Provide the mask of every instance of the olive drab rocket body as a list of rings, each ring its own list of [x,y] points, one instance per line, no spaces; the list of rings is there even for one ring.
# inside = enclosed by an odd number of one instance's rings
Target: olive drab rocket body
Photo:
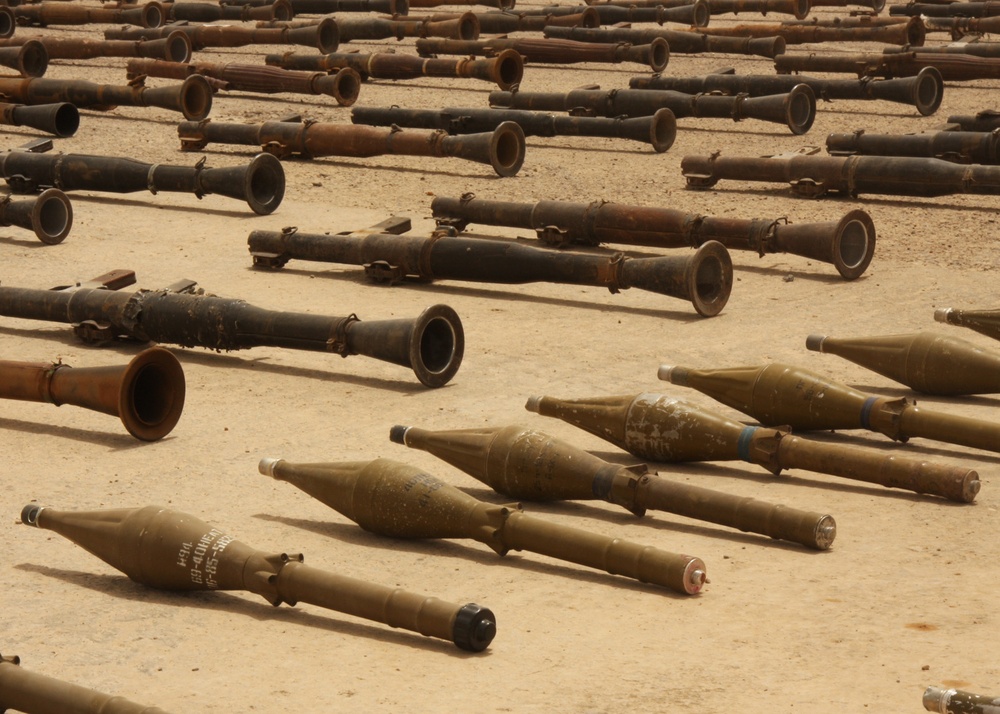
[[[807,338],[806,346],[809,350],[837,355],[926,394],[957,396],[1000,392],[1000,354],[989,352],[961,339],[935,333],[924,332],[916,334],[849,338],[836,338],[812,334]]]
[[[922,698],[923,705],[926,710],[940,714],[1000,714],[1000,697],[982,695],[952,688],[946,689],[930,686],[925,691]]]
[[[118,696],[106,694],[75,684],[23,669],[18,656],[0,656],[0,711],[13,710],[30,714],[168,714],[164,709],[138,704]]]
[[[775,474],[785,469],[801,469],[938,496],[965,503],[974,501],[981,485],[976,470],[881,453],[849,445],[812,441],[780,429],[749,426],[714,412],[663,394],[644,393],[636,395],[614,396],[567,400],[544,396],[531,397],[525,406],[528,410],[546,416],[558,418],[597,436],[642,459],[665,462],[740,460],[756,464]]]
[[[398,443],[430,452],[505,495],[532,500],[598,499],[619,505],[640,516],[648,509],[665,511],[801,544],[819,550],[829,549],[836,535],[835,521],[831,516],[792,508],[661,478],[656,475],[608,462],[541,432],[518,426],[442,431],[429,431],[411,427],[394,427],[390,438]]]
[[[943,308],[935,311],[934,316],[935,321],[966,327],[994,339],[1000,340],[1000,310],[957,310],[953,308]]]
[[[30,504],[22,509],[21,522],[60,534],[139,583],[168,591],[245,590],[261,596],[273,605],[309,603],[453,642],[461,648],[479,652],[487,647],[495,634],[495,618],[490,610],[471,603],[463,606],[305,566],[302,554],[264,554],[193,516],[157,506],[95,511],[62,511]]]
[[[761,366],[702,370],[661,364],[658,374],[661,380],[696,389],[733,408],[748,414],[765,425],[787,425],[794,429],[808,430],[865,429],[878,432],[896,440],[905,441],[912,437],[921,437],[991,451],[1000,451],[1000,423],[922,409],[907,399],[872,395],[839,383],[808,370],[778,363]]]
[[[526,550],[662,586],[682,594],[697,594],[706,581],[704,564],[701,559],[553,523],[522,512],[519,504],[500,506],[481,501],[412,466],[386,459],[363,462],[300,464],[267,458],[258,465],[261,473],[293,484],[371,532],[401,538],[469,538],[485,544],[502,556],[511,550]]]

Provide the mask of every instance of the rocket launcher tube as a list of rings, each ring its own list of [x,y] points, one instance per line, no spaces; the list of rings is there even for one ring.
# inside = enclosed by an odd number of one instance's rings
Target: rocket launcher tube
[[[922,68],[935,67],[945,81],[959,81],[1000,78],[1000,58],[974,56],[971,52],[958,54],[923,52],[919,47],[916,51],[848,54],[819,54],[791,53],[775,56],[774,63],[776,71],[780,74],[805,71],[814,72],[853,72],[860,76],[903,77],[916,75]]]
[[[827,550],[835,539],[836,527],[832,516],[787,507],[660,478],[654,474],[637,473],[626,467],[610,463],[543,433],[518,426],[444,431],[429,431],[413,427],[395,426],[389,438],[410,447],[428,451],[507,496],[533,500],[602,500],[619,505],[640,516],[647,510],[659,510],[802,544],[818,550]]]
[[[165,9],[159,2],[149,2],[142,6],[108,8],[100,7],[86,7],[60,2],[40,2],[36,4],[13,7],[13,12],[18,24],[32,26],[104,24],[132,24],[147,28],[159,28],[164,22]]]
[[[754,463],[777,475],[784,469],[799,469],[938,496],[962,503],[973,502],[981,486],[976,470],[892,455],[841,444],[831,444],[809,440],[783,430],[748,426],[717,413],[661,394],[644,393],[638,395],[614,396],[568,400],[537,396],[527,400],[526,409],[544,416],[555,417],[597,436],[642,459],[660,462],[713,461],[718,460]]]
[[[59,189],[51,188],[44,191],[36,197],[19,201],[12,201],[8,195],[0,199],[0,226],[15,225],[33,230],[37,238],[44,243],[51,245],[60,243],[68,234],[72,226],[72,206],[67,196]]]
[[[926,29],[920,17],[913,17],[890,25],[871,23],[851,25],[839,18],[835,24],[812,19],[802,23],[789,22],[772,24],[764,23],[749,23],[727,26],[700,27],[697,32],[711,36],[756,37],[782,37],[787,44],[807,44],[827,42],[876,42],[922,48],[926,37]]]
[[[271,94],[275,93],[322,94],[334,98],[340,106],[351,106],[358,98],[361,82],[360,76],[354,70],[347,68],[332,74],[324,72],[302,72],[275,67],[233,63],[186,62],[170,62],[154,59],[141,58],[130,60],[127,64],[127,75],[131,79],[141,76],[147,76],[183,79],[193,75],[200,75],[220,80],[226,84],[226,89]]]
[[[964,340],[927,332],[914,334],[851,338],[836,338],[811,334],[806,341],[806,349],[823,353],[831,353],[867,368],[922,393],[951,396],[1000,393],[1000,355],[988,352]]]
[[[504,50],[494,57],[482,59],[467,58],[459,59],[437,58],[428,59],[405,54],[387,53],[364,54],[358,53],[334,53],[323,55],[311,55],[292,53],[266,55],[266,64],[292,70],[317,71],[327,71],[344,68],[355,69],[363,79],[410,79],[427,76],[473,78],[496,83],[502,89],[510,89],[523,79],[523,58],[514,50]]]
[[[718,92],[729,95],[742,93],[756,97],[790,92],[797,84],[806,84],[813,90],[814,94],[827,100],[838,99],[861,100],[884,100],[913,105],[923,116],[934,114],[941,104],[944,88],[940,73],[934,67],[925,67],[915,76],[896,79],[825,79],[795,75],[739,75],[718,73],[692,77],[676,77],[660,75],[632,78],[629,82],[630,88],[680,91],[685,93]]]
[[[173,591],[245,590],[262,596],[272,604],[304,602],[453,642],[460,647],[478,652],[486,648],[495,634],[495,619],[489,610],[472,604],[462,606],[305,566],[301,554],[264,554],[190,515],[156,506],[140,508],[93,511],[61,511],[29,503],[22,511],[21,522],[62,535],[142,585]]]
[[[651,116],[626,118],[582,117],[514,109],[480,108],[446,108],[439,110],[418,110],[395,107],[356,107],[352,112],[352,123],[382,126],[402,126],[445,130],[452,135],[491,131],[505,121],[517,123],[527,136],[589,136],[630,139],[650,144],[658,154],[668,150],[676,139],[676,121],[670,109],[661,109]]]
[[[116,193],[129,193],[138,191],[194,193],[200,199],[203,195],[218,194],[246,201],[251,210],[260,215],[270,214],[279,206],[283,198],[285,185],[284,171],[279,161],[269,154],[259,154],[246,165],[233,167],[204,167],[204,160],[192,167],[145,163],[134,159],[76,154],[56,154],[13,151],[0,154],[0,174],[17,193],[34,192],[46,187],[57,187],[64,191],[83,190]]]
[[[654,71],[662,71],[668,65],[670,49],[666,40],[657,37],[647,44],[633,45],[629,43],[604,44],[581,42],[571,40],[531,38],[516,39],[506,38],[495,38],[487,40],[475,40],[419,39],[415,44],[419,55],[489,55],[504,49],[513,49],[523,56],[527,62],[565,64],[584,62],[612,63],[631,62],[648,65]]]
[[[208,116],[212,106],[212,90],[204,77],[191,76],[178,85],[162,87],[147,87],[138,81],[126,86],[99,84],[81,80],[65,80],[41,78],[22,79],[0,78],[0,93],[9,100],[33,105],[67,101],[80,108],[108,109],[118,106],[154,106],[182,113],[188,120],[199,120]]]
[[[784,124],[796,135],[805,134],[815,121],[816,107],[815,93],[806,84],[796,85],[789,93],[759,97],[689,94],[668,90],[602,89],[578,89],[563,93],[493,91],[489,96],[490,106],[548,111],[571,111],[581,108],[597,115],[612,117],[624,115],[632,117],[649,115],[661,108],[669,108],[676,117],[727,118],[738,121],[750,118]]]
[[[810,430],[864,429],[881,433],[895,440],[905,441],[914,436],[996,452],[1000,450],[1000,423],[920,409],[910,400],[876,396],[854,389],[802,368],[776,363],[760,367],[745,367],[711,370],[697,370],[685,367],[661,365],[657,374],[661,380],[696,389],[750,416],[767,426],[788,425],[793,429]]]
[[[682,31],[659,28],[609,28],[563,27],[548,25],[543,30],[545,38],[566,39],[586,42],[607,43],[625,42],[635,44],[649,44],[657,38],[661,38],[667,41],[671,52],[682,54],[698,54],[706,52],[721,52],[762,56],[773,58],[785,51],[786,43],[782,37],[720,37],[694,32]]]
[[[15,69],[24,77],[31,77],[35,78],[43,76],[47,70],[50,56],[44,44],[36,39],[28,39],[15,43],[5,40],[0,48],[0,65]]]
[[[869,134],[862,130],[847,134],[832,133],[827,136],[826,143],[827,152],[833,156],[867,155],[884,156],[904,156],[937,158],[958,163],[965,163],[995,165],[1000,163],[1000,133],[989,132],[942,131],[930,133],[910,134]]]
[[[853,155],[848,157],[806,155],[759,157],[728,157],[712,156],[684,156],[680,167],[690,189],[710,188],[723,179],[785,183],[790,184],[793,194],[811,198],[833,195],[856,196],[860,194],[872,194],[932,197],[962,193],[994,195],[1000,192],[1000,167],[975,164],[965,166],[934,158]]]
[[[348,355],[361,354],[413,369],[420,382],[429,387],[442,387],[458,372],[464,352],[464,332],[458,315],[447,305],[430,306],[414,319],[361,321],[354,315],[338,317],[261,309],[238,299],[145,290],[130,294],[107,290],[83,288],[70,291],[58,291],[0,287],[0,315],[77,324],[95,322],[106,327],[112,335],[147,341],[206,347],[216,350],[234,350],[260,346],[271,346]]]
[[[934,316],[935,321],[966,327],[994,339],[1000,340],[1000,310],[959,310],[952,308],[943,308],[935,311]]]
[[[28,40],[18,37],[3,41],[0,45],[5,46],[23,45],[29,42],[41,42],[50,59],[87,59],[101,57],[149,57],[179,62],[188,62],[191,57],[191,42],[183,32],[175,31],[161,39],[149,40],[96,40],[77,38],[44,37],[40,40]]]
[[[238,47],[255,44],[292,44],[313,47],[324,53],[336,52],[340,39],[337,23],[331,18],[323,18],[305,27],[266,27],[250,28],[232,25],[172,25],[168,27],[154,28],[109,29],[104,32],[105,39],[141,40],[158,39],[168,36],[171,32],[180,31],[187,35],[193,50],[199,51],[208,47]]]
[[[870,216],[860,209],[852,210],[837,222],[790,224],[781,220],[720,218],[699,215],[668,208],[634,206],[606,202],[578,203],[559,201],[541,201],[533,204],[480,199],[467,195],[460,198],[434,197],[431,206],[434,217],[464,228],[470,223],[506,226],[537,230],[542,240],[591,245],[607,242],[670,248],[701,245],[710,240],[719,241],[729,249],[751,250],[763,255],[775,252],[786,252],[833,264],[844,279],[853,280],[865,272],[875,251],[876,231]]]
[[[310,234],[290,231],[278,232],[252,231],[248,238],[249,250],[255,257],[255,265],[280,268],[290,259],[363,265],[374,279],[387,279],[381,269],[388,269],[391,281],[413,276],[423,280],[447,279],[504,284],[545,282],[606,287],[613,293],[632,287],[690,301],[701,316],[716,316],[727,303],[732,285],[732,263],[727,251],[721,244],[711,241],[685,257],[630,258],[621,254],[609,256],[538,248],[513,241],[436,234],[428,237],[381,234],[343,235]]]
[[[526,550],[669,588],[683,594],[697,594],[705,581],[704,563],[700,559],[556,524],[523,513],[518,505],[500,506],[483,502],[409,465],[385,459],[362,462],[298,464],[276,459],[263,459],[259,467],[261,473],[293,484],[371,532],[398,538],[469,538],[485,544],[502,556],[510,550]]]
[[[14,710],[31,714],[142,714],[168,714],[164,709],[135,703],[118,696],[106,694],[75,684],[20,668],[20,658],[16,656],[0,656],[0,711]]]
[[[499,176],[508,177],[516,175],[523,164],[525,153],[524,134],[519,125],[512,122],[503,122],[489,132],[451,137],[444,131],[401,130],[397,127],[384,129],[366,126],[316,122],[267,122],[258,126],[207,121],[185,122],[177,127],[183,150],[199,150],[213,142],[259,145],[264,150],[281,157],[296,155],[309,157],[338,156],[369,157],[389,154],[460,158],[490,165]],[[339,71],[354,73],[350,68]]]

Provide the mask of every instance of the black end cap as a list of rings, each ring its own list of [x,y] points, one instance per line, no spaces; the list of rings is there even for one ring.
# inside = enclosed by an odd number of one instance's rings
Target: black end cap
[[[409,427],[401,425],[396,425],[392,427],[391,426],[389,438],[394,443],[405,445],[405,434]]]
[[[469,651],[478,652],[485,650],[492,641],[496,633],[496,618],[491,610],[472,603],[463,606],[459,611],[456,616],[453,628],[453,642],[461,649]]]
[[[37,519],[38,513],[41,509],[41,506],[34,504],[28,504],[24,506],[21,512],[21,520],[23,524],[29,525],[37,527]]]

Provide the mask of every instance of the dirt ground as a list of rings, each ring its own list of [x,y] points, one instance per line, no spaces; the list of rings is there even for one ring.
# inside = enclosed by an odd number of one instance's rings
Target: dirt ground
[[[114,418],[80,408],[0,401],[7,598],[0,624],[0,651],[21,656],[24,667],[175,712],[473,711],[478,712],[916,712],[928,684],[1000,694],[998,455],[920,438],[904,445],[858,431],[836,435],[837,443],[978,469],[983,491],[972,506],[802,471],[776,478],[746,463],[655,465],[664,477],[835,516],[839,535],[829,552],[819,552],[659,511],[640,519],[604,502],[525,504],[525,509],[559,523],[703,558],[711,582],[693,598],[524,551],[500,558],[475,541],[398,541],[368,533],[303,492],[257,474],[262,456],[308,462],[397,458],[496,504],[510,501],[430,455],[388,442],[394,423],[442,429],[525,424],[624,464],[635,460],[574,427],[524,411],[526,397],[539,394],[570,398],[661,391],[745,420],[701,394],[656,380],[660,363],[709,368],[785,361],[865,389],[914,398],[909,390],[839,358],[805,351],[806,335],[864,336],[934,330],[996,349],[994,340],[931,320],[935,307],[993,308],[998,302],[997,196],[956,195],[930,199],[883,196],[813,201],[791,197],[785,186],[727,181],[704,193],[686,190],[679,163],[688,154],[766,155],[819,145],[830,132],[914,132],[937,128],[951,115],[996,107],[997,81],[948,82],[940,111],[926,118],[902,103],[821,102],[814,127],[804,137],[760,120],[681,119],[675,146],[661,155],[638,143],[608,139],[529,137],[525,165],[515,178],[498,179],[488,166],[459,160],[388,156],[284,162],[288,192],[277,213],[256,217],[241,202],[219,196],[74,193],[75,226],[63,244],[49,247],[19,228],[0,229],[1,284],[46,289],[123,267],[137,271],[138,287],[157,288],[188,277],[210,292],[271,309],[375,319],[415,316],[433,303],[451,304],[462,317],[467,345],[462,369],[446,388],[425,389],[408,369],[364,357],[268,348],[229,353],[176,348],[187,378],[187,400],[181,421],[168,437],[150,445],[131,438]],[[431,230],[430,199],[467,193],[504,200],[607,200],[719,216],[826,222],[858,207],[871,212],[879,241],[871,268],[856,282],[843,282],[830,265],[794,256],[731,252],[736,272],[731,300],[719,317],[700,319],[686,302],[651,293],[542,283],[512,286],[447,281],[389,287],[366,282],[359,268],[295,261],[279,272],[253,270],[244,239],[252,229],[349,232],[396,215],[412,216],[415,234]],[[19,525],[20,508],[33,500],[55,508],[88,510],[162,505],[195,515],[264,552],[303,552],[309,565],[459,603],[474,602],[494,609],[499,631],[488,651],[469,655],[446,643],[306,604],[276,608],[248,592],[169,593],[140,586],[60,536]],[[201,154],[179,152],[173,112],[122,107],[109,113],[84,111],[77,136],[56,142],[56,149],[191,166]],[[127,363],[141,345],[85,346],[66,325],[2,318],[3,358],[86,366]],[[485,106],[492,86],[483,81],[429,79],[365,83],[357,106]],[[349,122],[349,111],[322,96],[217,94],[212,120],[258,122],[295,112],[322,121]],[[586,84],[625,88],[640,65],[527,66],[523,90],[562,91]],[[731,66],[742,72],[773,72],[767,58],[672,55],[667,72],[686,76]],[[52,62],[47,76],[124,84],[124,59]],[[949,399],[919,396],[921,406],[996,421],[1000,401],[995,396]],[[282,46],[200,51],[196,60],[258,62]],[[249,148],[213,145],[204,154],[212,166],[238,165],[253,156]],[[39,136],[28,129],[4,127],[4,146],[15,147]],[[350,44],[347,49],[413,48],[408,40]],[[92,29],[50,28],[52,36],[102,36]],[[518,230],[475,228],[478,232],[516,237]],[[881,49],[855,45],[790,51]],[[813,14],[828,18],[846,10],[818,9]]]

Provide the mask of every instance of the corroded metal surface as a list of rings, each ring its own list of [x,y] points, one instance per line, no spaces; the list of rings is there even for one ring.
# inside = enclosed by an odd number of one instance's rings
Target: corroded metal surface
[[[205,23],[222,20],[232,20],[244,22],[251,21],[290,20],[295,12],[288,0],[275,0],[266,4],[257,6],[222,3],[217,4],[204,2],[171,2],[163,3],[167,22],[186,21]]]
[[[397,127],[386,129],[357,125],[311,122],[268,122],[260,125],[219,123],[206,120],[202,122],[187,122],[179,124],[178,133],[184,150],[199,150],[213,142],[258,145],[265,150],[280,157],[294,156],[309,157],[338,156],[368,157],[386,154],[460,158],[491,165],[499,176],[515,176],[523,164],[525,154],[524,133],[517,124],[505,121],[489,132],[451,137],[444,131],[401,130]]]
[[[164,23],[163,6],[157,2],[150,2],[144,5],[127,7],[86,7],[72,3],[54,2],[40,2],[36,4],[22,5],[11,8],[18,24],[32,26],[101,24],[128,24],[151,28],[159,27]]]
[[[16,126],[26,126],[53,134],[59,137],[69,137],[76,133],[79,126],[79,112],[76,106],[67,102],[61,102],[50,104],[32,105],[23,105],[0,102],[0,124]]]
[[[808,44],[830,42],[878,42],[918,47],[924,44],[926,31],[920,17],[911,17],[908,21],[885,25],[872,23],[862,24],[849,24],[838,18],[835,23],[814,21],[799,23],[752,23],[721,27],[706,27],[698,30],[706,35],[717,36],[756,37],[782,37],[787,44]],[[868,18],[857,18],[863,20]]]
[[[410,277],[426,280],[447,279],[506,284],[546,282],[606,287],[613,293],[632,287],[690,301],[701,316],[714,316],[722,310],[728,300],[732,285],[732,265],[727,250],[719,242],[709,241],[693,253],[682,257],[632,258],[620,254],[606,255],[538,248],[516,241],[465,237],[439,232],[429,237],[375,233],[328,235],[287,230],[282,232],[253,231],[247,240],[256,266],[279,268],[292,259],[364,265],[369,276],[376,280],[394,282]]]
[[[483,543],[502,556],[513,550],[526,550],[668,588],[683,594],[697,594],[705,583],[705,565],[699,558],[675,553],[550,522],[523,512],[518,504],[503,506],[481,501],[412,466],[386,459],[363,462],[297,464],[275,459],[264,459],[260,464],[260,472],[293,484],[371,532],[398,538],[467,538]]]
[[[836,338],[812,334],[805,342],[808,350],[837,355],[910,387],[918,392],[951,396],[996,393],[1000,392],[1000,354],[991,353],[963,340],[940,334],[923,332],[914,334],[854,338]]]
[[[1000,163],[1000,134],[992,132],[945,131],[898,135],[884,134],[871,134],[861,130],[848,134],[829,134],[826,140],[826,147],[829,154],[835,156],[863,155],[884,156],[902,156],[936,158],[959,163],[989,164],[994,165]]]
[[[659,72],[666,67],[669,60],[669,44],[661,38],[656,38],[647,44],[633,45],[629,43],[608,44],[581,42],[573,40],[526,38],[521,39],[507,38],[495,38],[487,40],[472,41],[458,40],[421,39],[416,42],[417,51],[422,55],[450,54],[488,56],[505,49],[514,49],[529,62],[567,64],[583,62],[612,63],[632,62],[646,65]]]
[[[935,310],[934,317],[936,321],[969,328],[1000,341],[1000,310],[958,310],[951,307]]]
[[[297,71],[268,66],[234,63],[188,62],[171,62],[154,59],[132,59],[126,64],[127,76],[131,79],[143,76],[162,77],[180,79],[199,75],[219,80],[224,83],[226,89],[270,94],[275,93],[322,94],[334,98],[340,106],[353,105],[360,93],[361,79],[356,71],[347,67],[334,73]]]
[[[719,73],[693,77],[679,77],[660,75],[649,77],[633,77],[628,84],[633,89],[673,90],[691,94],[715,92],[731,95],[763,96],[791,92],[797,84],[807,84],[817,97],[827,100],[839,99],[860,100],[883,100],[913,105],[922,116],[937,112],[943,98],[944,86],[940,73],[932,67],[926,67],[913,77],[893,79],[831,79],[790,75],[740,75]]]
[[[0,360],[0,398],[49,403],[56,405],[70,404],[119,417],[130,434],[143,441],[156,441],[171,432],[181,416],[185,395],[184,373],[176,357],[163,348],[154,347],[143,351],[125,366],[74,368],[61,363],[49,364]]]
[[[464,332],[458,315],[448,306],[436,305],[426,309],[416,319],[399,319],[364,322],[353,315],[338,317],[266,310],[236,299],[146,290],[131,293],[85,288],[68,291],[38,290],[0,286],[0,315],[91,326],[103,339],[119,337],[230,351],[263,345],[335,353],[345,356],[359,354],[412,368],[420,381],[428,387],[441,387],[449,381],[459,369],[464,351]]]
[[[16,656],[0,656],[0,710],[12,710],[31,713],[58,713],[72,712],[76,714],[169,714],[164,710],[157,707],[141,705],[115,695],[111,695],[51,677],[26,670],[19,666],[20,658]]]
[[[442,431],[397,426],[393,428],[391,438],[398,443],[427,451],[457,467],[504,495],[520,499],[541,500],[603,500],[623,507],[639,516],[650,510],[664,511],[800,544],[823,551],[831,546],[836,534],[836,524],[830,515],[806,511],[665,479],[645,471],[610,463],[544,433],[518,426]]]
[[[511,92],[495,91],[488,96],[491,106],[548,111],[585,110],[593,114],[611,117],[624,115],[629,117],[650,115],[662,108],[670,109],[677,118],[696,117],[730,118],[736,121],[752,118],[786,125],[793,134],[800,135],[807,132],[815,120],[816,108],[815,95],[808,85],[800,84],[788,93],[758,97],[691,94],[666,90],[616,89],[612,90],[590,89],[577,89],[564,93],[554,93],[515,91]]]
[[[543,29],[545,37],[596,43],[617,43],[648,44],[658,38],[666,40],[672,53],[687,54],[714,53],[718,52],[764,56],[772,58],[784,52],[786,44],[782,37],[729,37],[709,35],[698,31],[685,31],[657,28],[596,28],[547,26]]]
[[[773,363],[760,367],[745,367],[710,370],[697,370],[684,367],[663,365],[659,368],[659,379],[696,389],[770,426],[787,425],[794,429],[809,430],[863,429],[881,433],[895,440],[905,441],[912,437],[919,437],[996,452],[1000,450],[1000,423],[923,409],[908,399],[872,395],[847,386],[805,369],[778,363]]]
[[[0,226],[9,226],[14,225],[34,231],[36,237],[44,243],[52,245],[62,242],[68,234],[72,226],[73,213],[71,204],[67,196],[59,189],[51,188],[44,191],[35,198],[15,201],[9,196],[0,197]]]
[[[146,87],[140,79],[126,86],[99,84],[81,80],[67,80],[40,78],[32,79],[18,79],[0,78],[0,93],[9,100],[32,105],[68,102],[78,107],[102,110],[122,106],[154,106],[182,113],[188,120],[198,120],[207,117],[212,107],[212,89],[203,77],[192,76],[181,84],[161,87]]]
[[[893,51],[880,53],[832,54],[785,54],[775,57],[775,70],[781,74],[804,71],[823,72],[855,72],[859,77],[872,76],[888,78],[914,76],[926,67],[935,67],[945,81],[959,81],[1000,78],[1000,57],[978,57],[968,53],[955,54],[917,51]]]
[[[194,51],[199,51],[207,47],[238,47],[256,44],[292,44],[313,47],[324,53],[336,52],[340,42],[340,36],[337,23],[330,18],[323,18],[305,26],[297,27],[285,27],[281,26],[252,28],[232,25],[193,25],[177,24],[159,28],[130,28],[104,31],[105,39],[143,40],[163,38],[175,31],[186,33]]]
[[[769,157],[727,157],[712,155],[708,156],[684,156],[680,166],[689,188],[700,189],[712,187],[721,179],[789,183],[794,194],[811,198],[833,195],[856,196],[862,194],[875,194],[930,197],[961,193],[994,195],[1000,192],[1000,167],[984,165],[961,165],[935,158],[895,157],[854,155],[845,157],[804,155]]]
[[[453,642],[461,648],[482,652],[495,635],[495,619],[491,611],[473,604],[460,606],[393,587],[379,585],[303,565],[302,554],[265,554],[239,541],[191,515],[156,506],[96,511],[63,511],[31,504],[22,510],[21,519],[27,525],[55,531],[141,584],[160,589],[177,591],[242,590],[260,595],[273,605],[308,603]]]
[[[269,154],[260,154],[243,166],[213,168],[204,166],[204,160],[192,167],[147,163],[127,158],[65,154],[36,153],[29,151],[13,151],[0,154],[0,174],[16,193],[36,192],[48,187],[55,187],[64,191],[83,190],[123,193],[140,191],[193,193],[199,198],[205,195],[218,194],[245,201],[256,214],[265,215],[277,209],[283,199],[285,186],[284,172],[279,161]]]
[[[42,77],[47,70],[50,56],[44,44],[36,39],[13,39],[0,40],[0,65],[14,69],[23,77]]]
[[[36,39],[16,37],[0,41],[0,46],[12,46],[38,42],[42,44],[50,59],[88,59],[100,57],[148,57],[179,62],[187,62],[191,56],[191,42],[183,32],[175,30],[161,39],[139,40],[93,40],[84,38],[44,36]]]
[[[523,75],[523,60],[520,54],[512,50],[504,50],[494,57],[481,59],[469,58],[456,59],[440,58],[423,58],[412,55],[389,53],[364,54],[360,53],[341,53],[322,55],[311,55],[291,53],[266,55],[265,60],[267,64],[294,70],[323,71],[350,68],[357,72],[364,79],[412,79],[424,76],[473,78],[495,83],[502,89],[509,89],[521,82]]]
[[[467,195],[460,198],[434,197],[431,206],[434,217],[463,230],[470,223],[506,226],[536,230],[542,240],[593,245],[606,242],[659,247],[697,247],[710,240],[719,241],[730,249],[755,251],[762,255],[778,252],[787,252],[833,264],[845,279],[855,279],[865,272],[873,257],[876,238],[874,225],[869,215],[861,210],[850,211],[838,222],[791,224],[780,219],[745,219],[705,216],[667,208],[622,205],[600,201],[588,204],[559,201],[524,203],[486,200]]]
[[[406,109],[398,107],[357,107],[352,112],[352,122],[359,124],[413,127],[444,130],[451,134],[466,134],[493,130],[506,121],[517,123],[527,136],[587,136],[629,139],[649,144],[658,152],[666,151],[673,145],[676,135],[676,120],[670,109],[660,109],[655,114],[644,117],[583,117],[515,109],[452,107],[439,110]]]
[[[980,489],[980,481],[976,470],[892,455],[845,444],[813,441],[790,433],[785,429],[775,429],[745,425],[720,414],[662,394],[643,393],[638,395],[599,397],[567,400],[541,396],[531,397],[525,406],[528,410],[546,416],[558,418],[599,437],[640,458],[662,462],[738,460],[756,464],[777,475],[786,469],[799,469],[938,496],[962,503],[974,501]]]
[[[952,2],[944,4],[913,2],[902,4],[897,4],[890,7],[889,15],[921,15],[929,17],[990,17],[1000,15],[1000,3],[989,1],[983,2]]]

